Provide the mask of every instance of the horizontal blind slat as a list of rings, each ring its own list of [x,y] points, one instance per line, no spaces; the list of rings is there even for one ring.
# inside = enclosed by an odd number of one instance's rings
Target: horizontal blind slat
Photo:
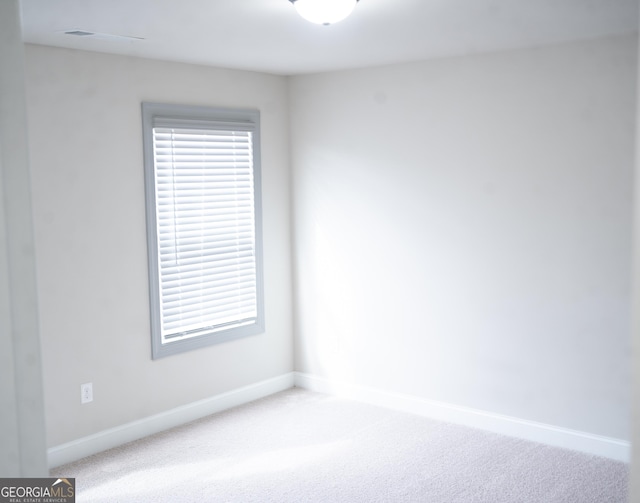
[[[221,310],[222,307],[226,308],[233,305],[239,306],[250,305],[250,302],[256,298],[255,289],[247,289],[243,291],[239,291],[231,298],[226,291],[216,292],[204,292],[200,295],[195,295],[167,303],[164,307],[164,311],[165,319],[170,320],[177,316],[181,316],[188,312],[190,317],[194,311],[190,308],[194,305],[206,304],[206,312],[210,313]],[[198,316],[202,316],[202,313],[198,312]]]
[[[182,313],[174,314],[165,317],[165,323],[174,327],[186,322],[193,323],[194,319],[209,323],[219,323],[223,321],[219,319],[227,316],[231,313],[237,313],[238,317],[243,318],[251,316],[255,316],[254,299],[248,299],[243,303],[236,303],[220,304],[217,309],[196,312],[192,311]]]
[[[192,300],[204,296],[223,292],[226,296],[231,290],[240,293],[255,292],[255,282],[251,276],[247,276],[244,281],[239,281],[234,278],[224,283],[217,281],[213,282],[197,283],[186,286],[181,284],[179,288],[167,292],[164,297],[164,301],[167,307],[175,306],[177,302],[187,304]]]
[[[181,288],[189,288],[191,284],[199,284],[207,282],[219,282],[223,283],[231,279],[235,280],[247,278],[252,278],[255,282],[255,268],[246,268],[242,270],[235,269],[214,269],[202,270],[198,269],[190,271],[183,271],[178,275],[165,275],[165,294],[170,295],[173,290],[178,290]]]

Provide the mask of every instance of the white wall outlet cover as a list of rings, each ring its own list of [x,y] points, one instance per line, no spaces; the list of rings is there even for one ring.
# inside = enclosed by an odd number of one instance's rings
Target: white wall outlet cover
[[[88,403],[93,401],[93,394],[92,383],[86,383],[81,385],[81,403],[83,404]]]

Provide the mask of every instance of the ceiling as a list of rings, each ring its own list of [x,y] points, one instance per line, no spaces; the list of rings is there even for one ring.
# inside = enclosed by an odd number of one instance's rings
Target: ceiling
[[[636,32],[638,28],[638,0],[360,0],[351,16],[342,22],[329,26],[314,25],[302,19],[288,0],[22,0],[23,35],[26,42],[63,47],[289,75],[380,65],[449,56],[498,51]],[[68,30],[81,30],[118,37],[65,35]]]

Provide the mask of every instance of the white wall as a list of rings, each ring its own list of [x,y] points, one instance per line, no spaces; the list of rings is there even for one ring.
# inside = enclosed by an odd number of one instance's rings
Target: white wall
[[[290,96],[296,267],[296,370],[392,392],[397,392],[621,439],[629,439],[631,182],[633,166],[637,43],[634,36],[521,51],[296,77],[291,79]]]
[[[633,356],[632,363],[632,410],[631,415],[632,421],[631,436],[632,454],[630,472],[629,502],[640,501],[640,130],[637,126],[640,122],[640,100],[636,100],[636,138],[634,184],[634,199],[633,238],[632,317],[632,352]],[[640,78],[636,87],[636,97],[640,96]]]
[[[296,264],[296,370],[627,440],[628,436],[631,188],[635,94],[636,40],[630,37],[532,50],[297,77],[288,80],[275,76],[27,45],[27,91],[48,433],[50,447],[292,370],[289,209],[289,144],[292,152]],[[262,115],[267,334],[155,361],[150,360],[140,105],[143,100],[218,106],[257,107]],[[93,381],[96,401],[80,406],[79,384]]]
[[[287,85],[284,77],[27,45],[27,90],[31,145],[34,216],[43,347],[48,443],[53,446],[293,370],[291,308]],[[140,102],[153,101],[184,104],[254,108],[261,110],[264,248],[267,332],[261,335],[152,361],[150,344]],[[94,403],[80,406],[80,383],[94,382]]]
[[[47,474],[43,394],[38,318],[35,258],[30,187],[26,101],[25,92],[24,55],[21,33],[19,2],[15,0],[0,1],[0,410],[0,477],[41,477]]]

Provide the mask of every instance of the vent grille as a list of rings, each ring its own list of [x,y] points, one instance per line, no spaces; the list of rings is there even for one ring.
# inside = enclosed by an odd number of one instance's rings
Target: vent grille
[[[122,42],[135,42],[140,41],[145,39],[140,37],[125,35],[119,35],[106,33],[92,32],[84,30],[76,29],[72,29],[60,33],[67,35],[85,38],[93,40],[100,40]]]
[[[95,35],[95,33],[86,31],[78,30],[73,30],[69,31],[65,31],[64,33],[68,35],[77,36],[90,36]]]

